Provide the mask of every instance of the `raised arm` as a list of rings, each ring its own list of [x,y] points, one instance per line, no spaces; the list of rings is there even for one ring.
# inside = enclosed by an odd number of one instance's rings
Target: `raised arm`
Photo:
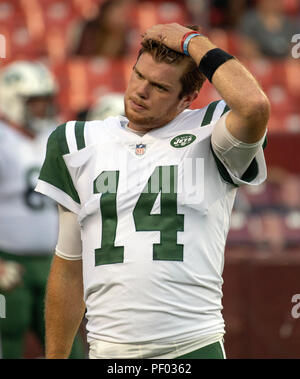
[[[240,141],[247,143],[254,143],[261,139],[264,135],[269,117],[270,107],[269,101],[260,86],[250,72],[236,59],[229,59],[215,70],[212,76],[212,83],[225,101],[231,109],[226,119],[226,127],[231,134]],[[146,31],[143,38],[151,38],[160,41],[171,49],[182,52],[182,47],[181,42],[184,35],[191,30],[181,25],[175,24],[156,25]],[[188,52],[192,59],[199,65],[201,61],[210,50],[218,48],[205,36],[200,35],[193,38],[189,41],[188,48]]]

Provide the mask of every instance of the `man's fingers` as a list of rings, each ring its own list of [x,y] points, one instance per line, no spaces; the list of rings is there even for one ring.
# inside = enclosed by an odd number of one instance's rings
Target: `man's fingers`
[[[165,38],[163,31],[163,29],[164,25],[158,24],[160,25],[156,25],[146,30],[142,37],[145,39],[152,39],[156,40],[161,41]]]
[[[162,43],[169,47],[171,49],[181,52],[181,40],[184,35],[192,30],[174,22],[170,24],[161,24],[155,25],[150,28],[146,30],[143,36],[143,39],[152,39]]]

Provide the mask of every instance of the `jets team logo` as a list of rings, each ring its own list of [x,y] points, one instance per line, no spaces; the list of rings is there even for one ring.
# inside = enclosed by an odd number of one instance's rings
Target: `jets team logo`
[[[196,138],[196,136],[192,134],[183,134],[173,138],[170,142],[171,145],[176,148],[181,148],[187,146],[193,142]]]
[[[142,155],[144,154],[146,149],[146,145],[144,144],[138,144],[136,145],[135,154],[138,155]]]

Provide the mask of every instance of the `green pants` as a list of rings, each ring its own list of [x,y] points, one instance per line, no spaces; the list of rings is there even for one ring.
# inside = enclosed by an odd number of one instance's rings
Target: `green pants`
[[[0,342],[2,353],[2,358],[6,359],[15,358],[23,358],[24,354],[24,338],[27,331],[33,331],[39,339],[43,347],[44,346],[45,338],[44,303],[47,280],[51,264],[52,256],[19,256],[0,252],[0,259],[14,261],[22,265],[25,269],[22,285],[13,290],[1,293],[5,296],[6,306],[6,318],[0,318]],[[84,345],[81,338],[76,337],[71,354],[70,358],[85,358]]]
[[[178,359],[225,359],[225,356],[220,342],[216,342],[192,352],[186,354],[182,356],[175,358]]]

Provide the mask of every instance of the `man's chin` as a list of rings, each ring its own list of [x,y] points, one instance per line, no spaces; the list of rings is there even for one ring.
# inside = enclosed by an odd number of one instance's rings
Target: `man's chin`
[[[130,110],[126,110],[125,113],[126,116],[130,123],[138,126],[144,128],[148,129],[149,127],[153,127],[153,119],[150,117],[146,117],[136,112]]]

